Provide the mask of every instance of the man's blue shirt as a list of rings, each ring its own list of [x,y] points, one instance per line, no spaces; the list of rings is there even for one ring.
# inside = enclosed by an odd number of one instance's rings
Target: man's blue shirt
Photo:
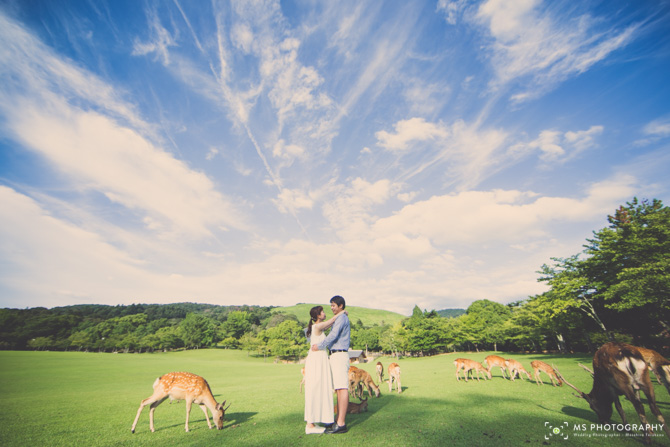
[[[329,334],[318,347],[320,349],[328,348],[331,350],[348,350],[350,343],[350,322],[346,313],[336,319]]]

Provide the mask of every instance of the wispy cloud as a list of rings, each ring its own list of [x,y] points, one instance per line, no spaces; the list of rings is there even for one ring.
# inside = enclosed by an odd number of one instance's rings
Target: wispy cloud
[[[539,159],[545,163],[545,167],[557,163],[564,163],[574,158],[584,151],[596,145],[594,138],[603,133],[603,126],[591,126],[589,129],[581,131],[572,131],[562,132],[555,130],[545,130],[541,131],[537,139],[527,143],[518,143],[512,146],[509,151],[511,155],[532,153],[539,150]]]
[[[559,17],[549,5],[537,0],[527,0],[512,2],[501,0],[488,0],[480,5],[475,19],[487,28],[492,41],[489,47],[489,53],[496,76],[491,85],[495,90],[514,81],[522,81],[527,85],[511,97],[513,101],[522,102],[534,98],[554,88],[558,83],[588,70],[617,50],[625,46],[635,38],[637,26],[633,25],[603,30],[599,28],[599,21],[587,14],[574,17]]]
[[[151,228],[165,234],[175,233],[198,237],[211,235],[212,230],[221,226],[240,229],[244,227],[242,213],[226,198],[214,189],[212,181],[205,175],[191,169],[148,138],[145,131],[151,128],[134,111],[134,106],[126,103],[114,89],[95,76],[77,67],[69,61],[58,57],[22,29],[0,14],[6,45],[0,54],[3,64],[13,75],[7,79],[24,79],[32,88],[19,88],[1,93],[7,132],[15,139],[42,156],[64,175],[74,190],[96,190],[109,200],[137,213],[139,221],[151,222]],[[92,105],[100,111],[89,110]]]

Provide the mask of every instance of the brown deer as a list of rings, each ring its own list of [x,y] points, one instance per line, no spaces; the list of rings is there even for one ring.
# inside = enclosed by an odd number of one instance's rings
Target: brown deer
[[[487,371],[489,376],[491,376],[491,371],[493,367],[500,367],[503,378],[507,378],[505,373],[506,371],[506,366],[505,359],[499,356],[495,355],[490,355],[485,358],[485,362],[487,363],[488,367]]]
[[[526,371],[521,363],[513,359],[506,359],[506,366],[508,370],[511,380],[514,381],[517,374],[523,381],[522,373],[526,375],[530,381],[531,377],[528,371]]]
[[[627,425],[627,420],[618,396],[623,395],[633,404],[642,424],[645,434],[644,444],[648,444],[652,441],[649,436],[652,432],[646,417],[644,407],[639,397],[639,390],[643,391],[647,398],[650,409],[662,426],[667,436],[670,436],[670,430],[665,423],[664,418],[656,404],[655,394],[644,357],[637,347],[623,343],[610,342],[603,345],[595,354],[593,360],[593,384],[592,389],[587,395],[570,383],[556,370],[560,378],[569,386],[579,393],[578,397],[585,399],[598,417],[600,423],[605,423],[610,421],[612,414],[612,403],[616,408],[624,425]]]
[[[367,401],[367,397],[366,399],[362,399],[360,403],[356,403],[349,401],[346,414],[359,414],[363,412],[367,412],[368,405]],[[338,410],[336,403],[334,406],[334,413],[337,414]]]
[[[395,379],[397,392],[400,393],[402,392],[402,387],[400,377],[401,373],[400,368],[398,364],[394,362],[388,366],[389,382],[389,392],[392,392],[392,385]]]
[[[485,379],[491,379],[490,373],[481,363],[471,360],[462,358],[458,358],[453,362],[456,367],[456,377],[459,382],[460,378],[459,370],[463,369],[464,377],[465,382],[467,382],[469,373],[470,374],[473,370],[476,374],[476,378],[479,382],[479,377],[482,372]]]
[[[301,370],[302,377],[301,381],[299,385],[300,391],[302,394],[305,381],[305,367],[302,367]]]
[[[350,390],[353,389],[354,393],[358,395],[359,398],[362,399],[363,393],[364,388],[367,388],[369,396],[373,396],[372,395],[374,391],[375,397],[380,397],[380,391],[378,386],[374,382],[371,376],[367,371],[357,368],[353,372],[350,368],[349,376],[350,382]]]
[[[657,352],[648,348],[637,347],[649,367],[649,369],[653,371],[659,384],[663,384],[670,395],[670,361]]]
[[[540,377],[540,372],[545,372],[550,378],[552,385],[555,387],[554,379],[556,379],[558,386],[562,386],[563,382],[556,374],[554,368],[546,363],[541,361],[536,360],[531,362],[531,365],[534,371],[534,375],[536,383],[538,386],[543,383]]]
[[[156,379],[153,385],[154,392],[149,398],[142,400],[130,432],[135,433],[135,428],[144,407],[150,404],[150,430],[154,433],[154,412],[157,406],[169,397],[172,399],[185,400],[186,404],[186,416],[185,431],[189,432],[189,419],[192,402],[198,404],[205,414],[209,428],[212,428],[207,410],[208,407],[218,430],[222,429],[225,412],[229,406],[224,408],[226,402],[217,403],[206,380],[199,376],[186,372],[171,372]]]
[[[381,362],[377,362],[376,367],[376,369],[378,380],[380,384],[380,387],[383,382],[384,370],[383,366]]]
[[[356,377],[356,373],[359,369],[358,368],[354,366],[350,366],[348,374],[349,382],[349,393],[350,397],[354,397],[359,395],[359,390],[354,388],[354,385]],[[361,393],[362,395],[362,389],[361,391],[360,395]]]

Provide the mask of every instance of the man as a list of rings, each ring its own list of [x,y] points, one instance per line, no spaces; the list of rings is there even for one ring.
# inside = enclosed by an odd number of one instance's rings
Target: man
[[[346,420],[345,421],[349,400],[349,379],[348,375],[350,363],[348,350],[350,342],[350,322],[346,314],[336,319],[329,334],[320,345],[312,345],[312,350],[316,351],[320,348],[323,349],[327,347],[330,351],[330,363],[333,379],[333,387],[337,394],[337,403],[338,413],[336,422],[326,429],[325,433],[332,434],[347,433]],[[338,295],[330,299],[332,314],[337,315],[345,310],[346,307],[344,298]]]

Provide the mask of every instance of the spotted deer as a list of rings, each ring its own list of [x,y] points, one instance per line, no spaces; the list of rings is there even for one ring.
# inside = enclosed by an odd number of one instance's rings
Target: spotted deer
[[[367,398],[358,403],[353,402],[349,401],[346,413],[349,414],[359,414],[363,412],[368,412],[368,407]],[[336,403],[334,406],[334,413],[337,414],[338,412],[338,406]]]
[[[530,375],[528,371],[526,371],[521,363],[513,359],[506,359],[505,361],[507,369],[509,373],[511,380],[514,381],[517,374],[523,381],[522,373],[526,375],[530,381],[532,380]]]
[[[380,384],[380,387],[383,382],[384,373],[384,369],[382,364],[381,362],[377,362],[376,367],[376,369],[378,380]]]
[[[649,367],[649,369],[653,371],[656,377],[657,382],[663,384],[668,392],[670,394],[670,361],[657,352],[653,350],[641,347],[637,347]]]
[[[150,430],[154,433],[154,412],[157,406],[168,398],[186,401],[186,414],[185,431],[189,432],[189,419],[192,403],[198,404],[205,414],[208,426],[212,428],[207,410],[210,410],[217,429],[222,430],[225,412],[229,406],[224,408],[226,402],[217,403],[206,380],[200,376],[186,372],[171,372],[156,379],[153,385],[154,393],[149,397],[142,400],[135,419],[131,428],[133,434],[144,406],[150,405]]]
[[[400,368],[398,364],[394,362],[388,366],[389,384],[389,392],[392,392],[392,386],[395,379],[396,384],[396,388],[398,393],[402,393],[402,387],[400,377],[401,373]]]
[[[453,362],[456,367],[456,377],[459,382],[460,378],[460,371],[462,368],[464,375],[464,379],[466,383],[468,380],[468,376],[473,370],[476,374],[475,378],[479,381],[480,374],[484,374],[484,379],[491,378],[490,372],[479,362],[468,359],[458,358]]]
[[[643,404],[639,397],[640,389],[646,395],[649,407],[660,423],[666,435],[670,437],[670,431],[656,403],[654,388],[651,382],[646,362],[642,353],[637,347],[623,343],[610,342],[603,345],[594,355],[592,376],[593,380],[592,390],[587,394],[581,391],[565,379],[559,371],[555,370],[559,378],[578,393],[577,397],[585,399],[596,414],[601,424],[609,422],[613,413],[612,404],[616,407],[624,425],[627,425],[627,420],[619,399],[619,395],[624,395],[634,406],[642,425],[645,436],[644,440],[645,444],[650,444],[651,427],[647,420]]]
[[[360,369],[356,368],[354,371],[350,369],[349,376],[351,386],[350,387],[359,398],[362,399],[363,393],[363,389],[367,387],[368,393],[371,397],[374,392],[375,397],[380,397],[380,391],[378,386],[374,382],[371,376],[367,371]]]
[[[543,383],[540,377],[540,372],[545,372],[550,378],[552,385],[555,386],[554,379],[556,379],[558,386],[562,386],[563,382],[556,374],[553,367],[542,361],[535,360],[530,363],[534,371],[534,375],[536,383],[538,386],[542,384],[543,386]]]
[[[507,378],[505,373],[506,371],[506,366],[505,359],[499,356],[495,355],[490,355],[485,358],[485,362],[487,363],[488,367],[487,371],[490,377],[491,371],[493,367],[500,367],[503,378]]]

